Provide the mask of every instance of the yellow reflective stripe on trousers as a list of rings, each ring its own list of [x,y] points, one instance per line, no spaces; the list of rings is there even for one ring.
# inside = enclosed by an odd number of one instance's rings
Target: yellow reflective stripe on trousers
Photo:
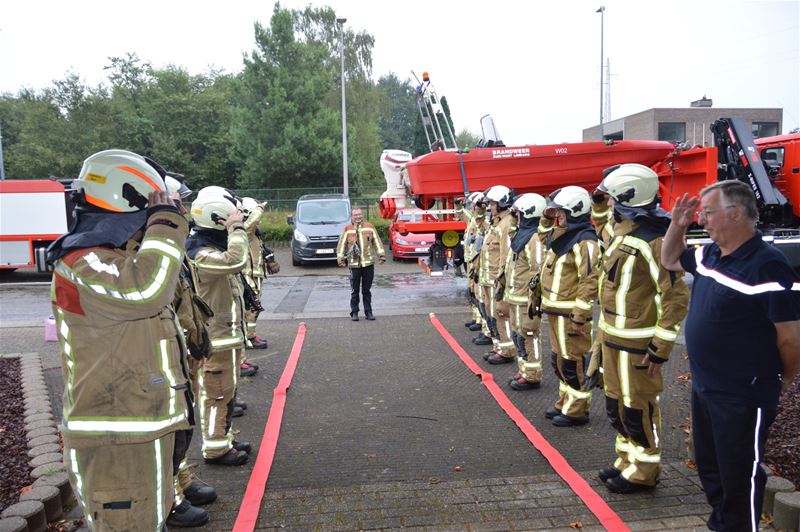
[[[160,438],[154,441],[156,488],[156,527],[156,532],[160,531],[165,521],[164,508],[164,494],[162,456],[162,439]]]
[[[80,468],[78,460],[78,452],[75,448],[69,450],[69,457],[70,467],[75,479],[76,496],[81,507],[85,510],[87,509],[86,504],[86,499],[84,495],[83,477],[80,472]],[[84,511],[90,530],[93,518],[91,512]]]
[[[563,358],[567,358],[566,338],[566,334],[565,319],[563,316],[557,316],[557,333],[560,352],[560,356]]]
[[[64,417],[63,412],[66,412],[68,407],[72,406],[74,400],[73,396],[74,382],[74,370],[75,362],[72,351],[71,342],[71,332],[69,327],[64,318],[64,313],[62,309],[58,307],[57,312],[57,329],[62,341],[62,347],[65,358],[65,362],[67,375],[65,386],[66,396],[66,400],[62,406],[62,417]]]
[[[617,450],[627,453],[629,457],[629,461],[633,464],[636,462],[657,463],[661,462],[660,457],[660,453],[652,454],[647,454],[644,447],[636,445],[630,441],[617,441]]]
[[[528,297],[524,296],[516,295],[506,290],[504,298],[510,303],[517,305],[524,305],[528,303]]]
[[[626,351],[619,351],[618,362],[619,366],[618,371],[620,379],[620,387],[624,406],[631,408],[632,403],[631,398],[629,366],[629,353]]]
[[[64,429],[73,432],[100,433],[106,432],[132,434],[144,434],[152,432],[157,432],[185,420],[187,414],[183,412],[175,416],[158,420],[127,419],[123,420],[111,420],[86,418],[63,420]]]
[[[237,346],[243,342],[243,339],[241,335],[238,336],[225,338],[227,337],[217,338],[211,340],[212,347],[217,348],[221,348]]]

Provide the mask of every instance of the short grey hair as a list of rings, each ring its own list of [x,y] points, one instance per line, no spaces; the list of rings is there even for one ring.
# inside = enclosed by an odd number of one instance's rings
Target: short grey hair
[[[758,213],[755,196],[751,188],[745,183],[741,181],[731,179],[718,182],[705,187],[700,192],[700,196],[705,196],[709,193],[715,190],[719,190],[726,205],[738,205],[743,207],[746,215],[752,221],[758,221]]]

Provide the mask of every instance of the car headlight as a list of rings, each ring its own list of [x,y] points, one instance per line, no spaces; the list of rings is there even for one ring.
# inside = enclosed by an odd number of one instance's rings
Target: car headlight
[[[309,240],[303,233],[296,229],[294,231],[294,239],[299,242],[305,243],[309,241]]]
[[[397,238],[396,240],[397,244],[404,245],[409,245],[409,242],[401,238]]]

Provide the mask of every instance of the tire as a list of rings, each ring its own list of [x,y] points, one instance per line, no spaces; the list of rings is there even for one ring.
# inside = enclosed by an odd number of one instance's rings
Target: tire
[[[292,256],[292,265],[295,266],[302,266],[303,264],[302,260],[301,260],[294,256],[294,253]]]
[[[395,262],[399,262],[400,258],[399,260],[398,257],[393,254],[392,255],[392,261]]]

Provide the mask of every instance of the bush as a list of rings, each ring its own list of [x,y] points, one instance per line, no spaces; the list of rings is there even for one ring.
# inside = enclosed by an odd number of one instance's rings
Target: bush
[[[288,243],[292,240],[293,227],[287,224],[287,217],[294,214],[290,211],[268,211],[264,213],[259,225],[263,240],[267,242],[283,242]],[[371,222],[375,227],[382,241],[388,242],[389,238],[388,229],[391,221],[379,218],[372,218]]]

